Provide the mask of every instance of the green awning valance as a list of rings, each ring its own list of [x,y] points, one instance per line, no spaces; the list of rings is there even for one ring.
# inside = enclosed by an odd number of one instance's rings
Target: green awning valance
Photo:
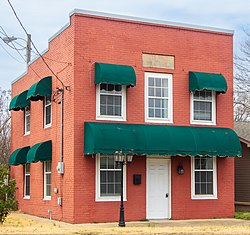
[[[43,142],[36,144],[30,148],[30,149],[27,156],[27,163],[37,162],[39,161],[43,162],[44,161],[52,160],[52,142],[50,139],[49,141]]]
[[[190,91],[195,92],[193,91],[210,90],[215,91],[221,93],[225,93],[227,90],[227,83],[224,77],[220,74],[207,73],[197,72],[189,72],[189,87]]]
[[[119,85],[135,86],[136,84],[136,77],[135,72],[132,66],[122,65],[113,64],[95,63],[95,84],[105,83]]]
[[[135,124],[122,124],[100,123],[86,122],[84,125],[84,154],[95,154],[99,153],[104,154],[113,154],[117,151],[120,150],[126,153],[132,150],[134,154],[145,155],[143,154],[152,155],[169,155],[174,156],[178,155],[185,156],[233,156],[231,157],[242,156],[240,142],[237,135],[233,130],[226,128],[212,128],[198,127],[176,126],[153,125]]]
[[[25,146],[27,147],[20,148],[15,150],[10,156],[9,161],[9,165],[13,165],[26,164],[27,162],[27,154],[30,148],[29,146]]]
[[[52,78],[53,77],[49,76],[42,79],[38,82],[34,84],[29,88],[27,96],[27,100],[35,101],[42,100],[43,100],[44,96],[46,96],[52,94]]]
[[[28,90],[25,90],[25,91],[15,96],[11,101],[9,106],[9,110],[12,110],[17,111],[25,109],[25,107],[29,107],[30,106],[30,102],[31,101],[27,100],[27,96]]]

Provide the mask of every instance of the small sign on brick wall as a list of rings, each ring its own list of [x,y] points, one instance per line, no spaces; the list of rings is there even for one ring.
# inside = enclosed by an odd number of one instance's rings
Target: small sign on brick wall
[[[174,56],[166,55],[149,54],[143,53],[142,57],[142,61],[143,67],[159,68],[170,69],[174,69]]]

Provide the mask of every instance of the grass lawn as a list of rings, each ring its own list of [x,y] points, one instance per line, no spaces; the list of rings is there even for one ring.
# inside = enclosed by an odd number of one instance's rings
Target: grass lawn
[[[241,219],[250,220],[250,212],[235,212],[235,218],[237,219]]]

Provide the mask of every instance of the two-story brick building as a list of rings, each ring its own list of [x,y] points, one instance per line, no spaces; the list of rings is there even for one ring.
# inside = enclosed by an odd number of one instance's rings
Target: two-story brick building
[[[11,176],[17,180],[17,197],[20,209],[27,213],[72,223],[117,221],[119,217],[119,210],[121,187],[121,169],[115,162],[118,153],[123,156],[133,156],[132,162],[124,165],[123,175],[125,216],[126,220],[134,220],[168,218],[179,219],[232,217],[234,213],[234,157],[241,155],[240,143],[233,129],[233,32],[229,30],[159,21],[78,10],[74,10],[70,15],[70,22],[50,39],[48,50],[43,53],[43,58],[52,70],[51,72],[40,57],[30,63],[27,72],[13,82],[12,87],[13,98],[10,105],[12,112],[12,132],[10,164],[11,168]]]

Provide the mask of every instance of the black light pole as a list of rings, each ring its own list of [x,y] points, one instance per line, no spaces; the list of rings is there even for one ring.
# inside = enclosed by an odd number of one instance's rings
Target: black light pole
[[[115,161],[117,164],[119,163],[121,170],[121,194],[120,209],[119,224],[117,224],[121,227],[125,227],[124,209],[123,198],[123,177],[124,165],[126,164],[126,160],[129,163],[133,162],[132,161],[133,156],[132,151],[127,154],[127,155],[125,154],[121,151],[116,151],[115,154]]]
[[[121,227],[125,227],[124,211],[123,196],[123,174],[124,162],[125,164],[124,160],[120,162],[121,172],[121,194],[120,209],[119,225]]]

